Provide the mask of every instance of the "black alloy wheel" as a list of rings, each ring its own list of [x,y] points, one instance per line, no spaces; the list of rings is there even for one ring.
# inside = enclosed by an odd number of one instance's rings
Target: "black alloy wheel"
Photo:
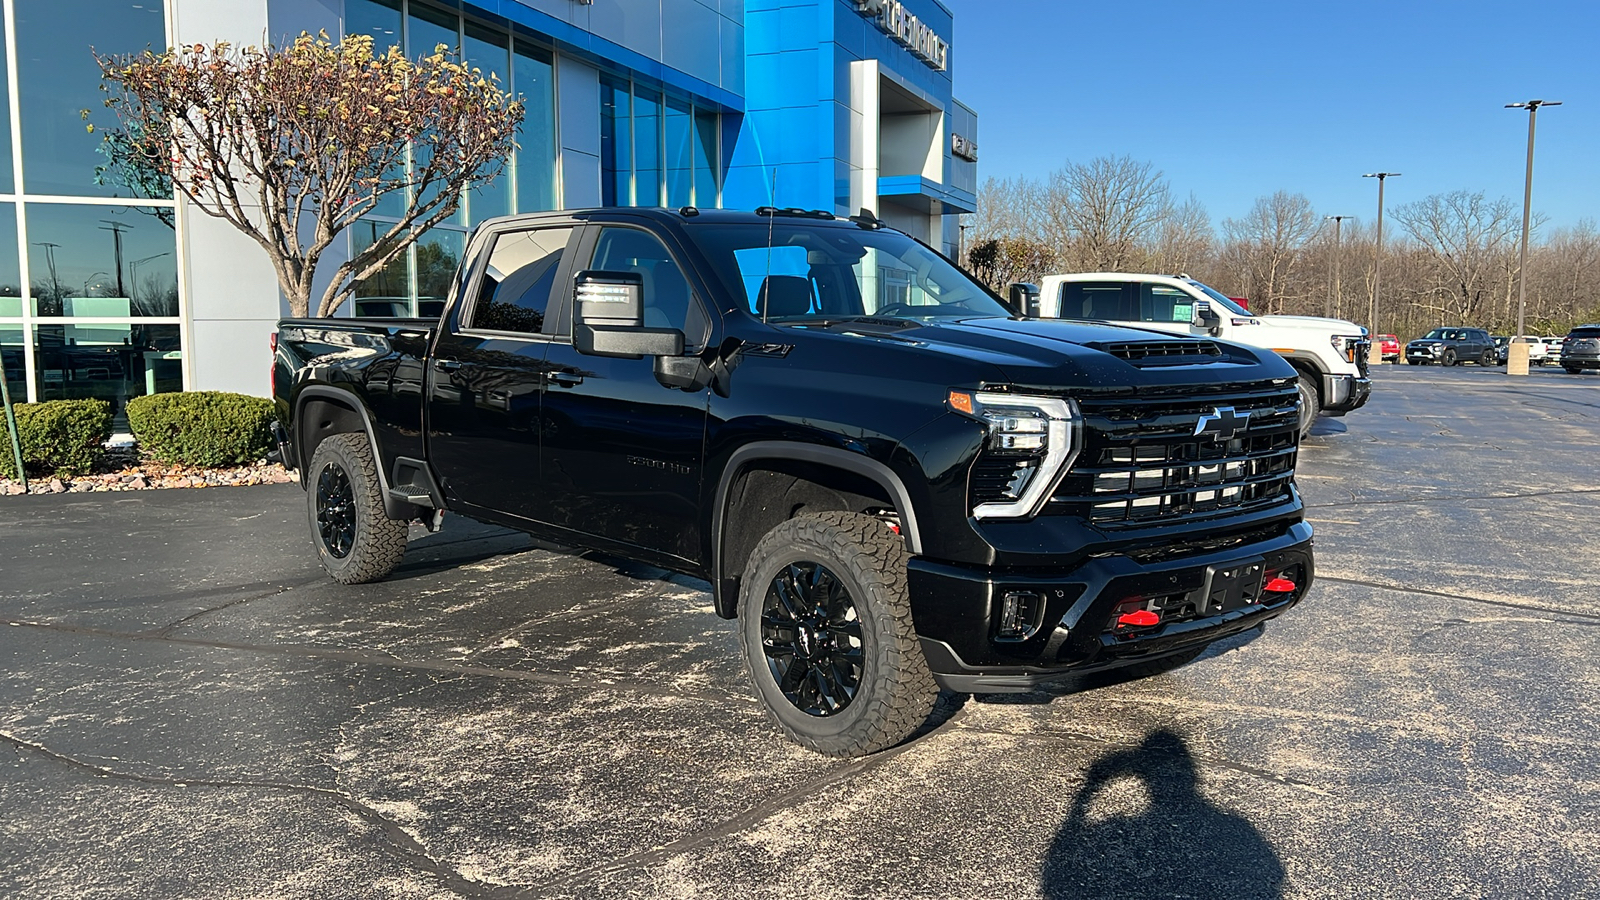
[[[1485,367],[1490,367],[1496,364],[1496,357],[1494,351],[1490,350],[1485,350],[1481,356],[1479,362],[1480,366]]]
[[[761,644],[771,676],[791,705],[809,716],[828,717],[847,708],[860,689],[864,666],[862,628],[856,605],[842,581],[825,566],[809,560],[787,564],[769,583],[761,611]]]
[[[1441,365],[1448,367],[1456,365],[1457,359],[1456,351],[1452,348],[1446,348],[1443,352],[1441,359]]]
[[[349,555],[356,538],[355,502],[354,494],[349,477],[342,467],[335,462],[328,462],[319,473],[316,489],[316,511],[318,535],[326,551],[335,558],[344,559]]]

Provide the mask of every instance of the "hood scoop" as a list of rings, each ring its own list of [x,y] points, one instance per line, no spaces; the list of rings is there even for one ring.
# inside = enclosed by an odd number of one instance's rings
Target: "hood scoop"
[[[1174,365],[1193,364],[1223,357],[1222,349],[1215,342],[1199,340],[1171,340],[1167,341],[1149,341],[1104,343],[1098,342],[1085,345],[1139,366]]]

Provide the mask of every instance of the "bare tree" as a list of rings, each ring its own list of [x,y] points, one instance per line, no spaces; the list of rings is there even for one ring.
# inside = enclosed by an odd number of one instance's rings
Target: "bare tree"
[[[1393,218],[1419,243],[1440,275],[1440,286],[1424,304],[1439,311],[1448,321],[1477,321],[1486,310],[1485,305],[1509,274],[1502,263],[1519,233],[1518,218],[1509,200],[1487,201],[1483,192],[1457,191],[1432,195],[1394,209]]]
[[[1154,243],[1145,254],[1153,271],[1168,274],[1190,273],[1200,268],[1212,256],[1215,239],[1210,217],[1203,204],[1192,194],[1183,203],[1171,208],[1169,214],[1159,223],[1154,236]]]
[[[1057,239],[1069,238],[1074,268],[1093,270],[1118,270],[1138,267],[1156,241],[1162,225],[1172,216],[1170,189],[1162,173],[1149,163],[1123,157],[1098,157],[1086,163],[1070,163],[1050,176],[1048,183],[1046,217],[1053,217],[1059,226]]]
[[[1237,268],[1248,280],[1247,294],[1261,311],[1282,313],[1288,300],[1304,298],[1310,293],[1309,286],[1292,280],[1306,245],[1317,232],[1320,222],[1305,195],[1279,191],[1269,196],[1257,198],[1243,218],[1224,220],[1223,229],[1227,255],[1234,260]]]

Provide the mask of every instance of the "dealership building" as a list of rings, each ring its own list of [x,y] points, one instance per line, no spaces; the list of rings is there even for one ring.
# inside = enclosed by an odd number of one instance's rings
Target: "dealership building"
[[[159,391],[209,389],[265,394],[268,338],[286,308],[263,250],[229,225],[171,197],[148,196],[100,176],[100,136],[114,121],[103,108],[94,56],[225,40],[238,44],[282,43],[299,32],[373,35],[380,49],[397,44],[413,57],[447,43],[524,99],[527,112],[516,150],[499,180],[466,196],[456,219],[429,232],[403,258],[366,282],[341,314],[414,314],[436,310],[474,223],[506,213],[598,206],[798,207],[851,215],[863,208],[953,256],[958,240],[957,215],[975,210],[978,117],[952,94],[956,54],[952,14],[939,0],[3,0],[0,117],[0,344],[13,400],[100,397],[119,407],[128,397]],[[347,232],[337,254],[349,254],[397,219],[376,213]],[[329,274],[341,261],[336,256],[319,264]]]

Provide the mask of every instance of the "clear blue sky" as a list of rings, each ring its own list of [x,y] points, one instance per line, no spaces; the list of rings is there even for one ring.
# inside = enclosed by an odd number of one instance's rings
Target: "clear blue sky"
[[[1212,0],[1117,2],[1066,0],[944,0],[954,13],[955,95],[980,113],[980,177],[1041,176],[1066,161],[1125,154],[1151,162],[1166,174],[1179,200],[1193,192],[1217,221],[1242,215],[1256,197],[1281,189],[1306,194],[1320,214],[1376,215],[1376,181],[1360,174],[1380,170],[1404,173],[1388,182],[1385,207],[1457,188],[1510,198],[1521,212],[1528,114],[1502,105],[1534,98],[1564,101],[1538,114],[1533,208],[1557,227],[1600,216],[1600,4],[1590,0],[1327,2]]]

